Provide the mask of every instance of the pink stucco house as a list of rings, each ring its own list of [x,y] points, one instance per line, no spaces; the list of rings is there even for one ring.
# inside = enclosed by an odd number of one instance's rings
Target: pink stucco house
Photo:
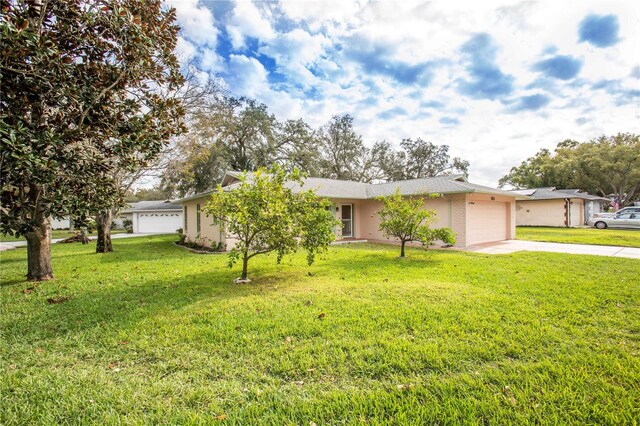
[[[333,211],[343,225],[341,229],[336,230],[338,239],[366,240],[373,242],[395,242],[384,237],[378,229],[379,217],[377,213],[382,208],[382,203],[376,197],[392,195],[398,189],[407,196],[435,193],[441,194],[440,198],[432,199],[425,197],[425,207],[434,210],[437,214],[437,221],[433,227],[449,227],[455,232],[457,241],[456,246],[465,247],[482,243],[500,241],[515,238],[516,216],[516,200],[523,197],[514,193],[470,183],[462,176],[455,175],[441,177],[416,179],[376,184],[320,178],[306,178],[301,190],[313,189],[318,195],[330,199],[333,203]],[[183,206],[183,229],[188,241],[215,247],[219,243],[231,248],[234,239],[227,237],[212,220],[201,212],[213,191],[209,191],[181,199],[174,202]],[[221,183],[222,187],[227,187],[231,190],[239,180],[240,172],[227,172]],[[297,184],[292,190],[300,190]]]

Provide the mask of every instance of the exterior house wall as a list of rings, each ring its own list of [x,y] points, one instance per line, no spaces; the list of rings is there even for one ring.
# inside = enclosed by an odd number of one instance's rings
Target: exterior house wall
[[[603,204],[601,201],[592,201],[586,200],[584,208],[584,219],[585,223],[592,217],[596,214],[604,211]]]
[[[464,195],[454,195],[452,196],[446,196],[435,199],[425,199],[425,208],[434,210],[436,214],[436,219],[431,226],[435,228],[449,227],[455,232],[457,241],[456,246],[462,246],[464,242],[465,227],[464,202]],[[383,242],[392,242],[397,243],[398,239],[385,237],[379,229],[380,219],[378,212],[383,208],[383,202],[375,200],[360,200],[359,210],[354,211],[357,216],[356,223],[361,223],[355,238]],[[335,203],[340,203],[342,200],[331,200]]]
[[[113,221],[116,225],[116,229],[124,229],[124,220],[129,220],[133,222],[133,213],[123,213],[121,212],[114,217]]]
[[[52,217],[51,220],[51,228],[55,230],[58,229],[70,229],[71,225],[71,222],[69,218],[56,218]]]
[[[553,200],[523,201],[517,201],[517,226],[550,226],[561,227],[565,226],[565,219],[564,215],[565,203],[564,199],[557,199]]]
[[[517,201],[516,214],[518,226],[539,226],[562,227],[566,227],[565,216],[565,199],[554,199],[550,200],[535,200]],[[572,227],[584,225],[585,212],[583,200],[574,198],[571,202],[570,226]]]
[[[444,227],[450,227],[456,235],[456,247],[465,247],[475,242],[468,241],[470,217],[468,208],[469,202],[500,203],[504,204],[504,218],[507,239],[515,239],[516,213],[516,204],[513,198],[494,196],[481,194],[450,194],[434,199],[425,199],[425,208],[435,210],[436,218],[432,226],[437,228]],[[341,217],[341,204],[353,204],[354,231],[353,239],[364,239],[375,242],[387,242],[398,243],[395,239],[386,238],[378,228],[380,221],[378,213],[384,204],[380,201],[374,200],[344,199],[331,199],[332,203],[339,208],[333,210],[338,221]],[[213,224],[212,219],[201,212],[201,227],[199,235],[199,244],[210,246],[216,246],[221,240],[229,250],[234,244],[234,239],[221,233],[219,227]],[[182,202],[185,225],[183,227],[187,241],[194,242],[198,239],[197,224],[197,203],[203,208],[207,201],[207,196]],[[342,239],[341,232],[337,229],[337,240]],[[488,237],[484,242],[502,239]]]
[[[213,224],[213,219],[201,211],[200,214],[200,230],[198,233],[197,224],[197,218],[198,214],[197,207],[199,203],[202,210],[208,201],[208,197],[204,197],[183,202],[183,216],[184,220],[183,227],[183,232],[188,242],[195,243],[209,247],[215,247],[222,240],[224,244],[224,235],[220,233],[220,227]]]

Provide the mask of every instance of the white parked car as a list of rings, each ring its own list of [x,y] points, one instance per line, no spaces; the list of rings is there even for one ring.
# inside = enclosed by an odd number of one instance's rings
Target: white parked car
[[[595,218],[601,218],[614,217],[615,215],[629,213],[640,213],[640,206],[629,206],[631,207],[626,207],[615,212],[605,213],[597,213],[592,217]]]
[[[627,211],[623,212],[621,211],[627,209],[622,209],[610,217],[592,217],[587,223],[587,225],[595,227],[599,229],[614,228],[640,228],[640,212]]]

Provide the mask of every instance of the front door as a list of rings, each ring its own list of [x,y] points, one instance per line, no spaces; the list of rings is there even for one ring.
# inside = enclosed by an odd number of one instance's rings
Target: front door
[[[341,221],[343,226],[342,229],[342,237],[353,237],[353,204],[341,204]]]

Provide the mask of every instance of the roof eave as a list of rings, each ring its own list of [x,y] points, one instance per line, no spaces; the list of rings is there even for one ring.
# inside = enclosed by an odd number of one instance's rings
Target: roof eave
[[[187,201],[189,201],[200,198],[205,197],[214,193],[215,191],[216,190],[213,190],[209,191],[197,194],[183,198],[172,201],[171,204],[181,204]]]

